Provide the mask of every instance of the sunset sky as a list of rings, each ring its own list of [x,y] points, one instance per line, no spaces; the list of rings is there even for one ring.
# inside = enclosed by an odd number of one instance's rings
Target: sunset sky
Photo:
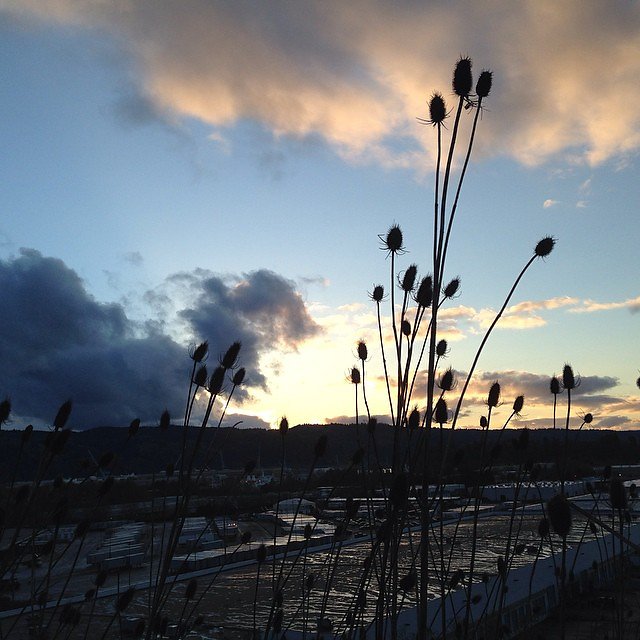
[[[640,210],[640,3],[631,1],[431,2],[331,1],[261,2],[194,0],[0,0],[0,138],[2,145],[0,188],[0,396],[12,398],[14,427],[49,424],[62,400],[74,399],[71,426],[126,425],[135,416],[152,425],[166,406],[177,416],[182,412],[190,367],[188,345],[209,339],[213,361],[233,340],[241,340],[248,384],[226,423],[243,420],[243,426],[274,426],[284,413],[292,424],[354,420],[353,390],[346,380],[360,338],[369,343],[367,390],[374,414],[386,414],[371,289],[389,281],[389,262],[378,237],[396,222],[403,229],[406,248],[399,269],[417,262],[421,275],[429,271],[435,129],[420,124],[433,91],[440,91],[452,107],[451,72],[461,54],[472,57],[476,76],[485,68],[494,73],[454,231],[446,274],[462,278],[460,295],[443,307],[443,334],[451,343],[445,365],[466,372],[484,332],[539,238],[550,234],[558,240],[552,255],[533,264],[482,357],[462,425],[477,426],[487,388],[496,378],[503,383],[505,417],[515,394],[527,396],[520,425],[548,426],[552,403],[547,381],[569,361],[581,378],[572,425],[592,411],[596,427],[640,428]]]

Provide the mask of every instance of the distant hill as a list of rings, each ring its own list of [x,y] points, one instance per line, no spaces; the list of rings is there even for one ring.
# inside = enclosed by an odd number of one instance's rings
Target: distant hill
[[[157,427],[141,427],[134,437],[129,438],[127,428],[102,427],[71,434],[62,454],[56,457],[47,476],[84,477],[95,464],[91,461],[109,451],[117,455],[111,471],[117,474],[162,472],[168,463],[177,464],[181,450],[183,433],[181,427],[171,427],[163,431]],[[277,430],[226,428],[206,430],[197,463],[213,469],[241,469],[250,461],[258,461],[263,468],[278,467],[281,461],[282,437]],[[327,425],[301,425],[290,429],[286,436],[286,466],[298,470],[307,470],[312,463],[315,445],[321,435],[327,435],[327,448],[317,467],[345,468],[359,446],[358,441],[366,448],[369,437],[365,426],[331,424]],[[600,466],[611,464],[634,464],[640,462],[640,432],[630,431],[620,432],[591,429],[569,432],[570,458],[574,464]],[[564,430],[530,430],[526,448],[514,446],[522,437],[523,429],[508,429],[500,435],[499,431],[491,431],[489,445],[494,448],[495,464],[509,464],[527,461],[553,463],[560,457],[564,441]],[[20,455],[22,431],[0,431],[0,481],[7,481],[18,459],[17,480],[30,480],[36,472],[47,433],[35,431]],[[443,434],[445,442],[451,433],[452,440],[448,449],[450,465],[463,471],[476,468],[481,430],[461,429],[452,432],[446,429]],[[390,426],[378,425],[375,432],[376,448],[369,447],[369,454],[374,461],[377,451],[380,467],[390,467],[393,434]],[[416,432],[410,435],[404,430],[400,441],[402,447],[415,447]],[[432,433],[432,451],[437,452],[438,432]],[[190,428],[188,442],[194,442],[196,428]]]

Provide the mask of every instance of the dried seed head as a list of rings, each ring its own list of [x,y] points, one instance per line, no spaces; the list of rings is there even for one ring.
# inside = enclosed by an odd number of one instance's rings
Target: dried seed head
[[[252,535],[251,531],[247,530],[242,533],[241,538],[241,544],[247,544],[251,541]]]
[[[445,101],[443,97],[440,93],[436,92],[432,96],[429,101],[429,120],[424,123],[435,126],[443,123],[447,116],[447,113]]]
[[[87,602],[93,599],[95,595],[96,591],[94,588],[90,588],[85,592],[84,596],[84,600]]]
[[[279,426],[279,432],[284,436],[287,432],[289,428],[289,424],[287,418],[283,416],[280,421]]]
[[[11,403],[8,397],[4,399],[4,400],[0,402],[0,425],[7,423],[10,415],[11,409]]]
[[[564,389],[569,390],[574,389],[577,385],[576,379],[572,368],[570,364],[565,364],[563,368],[562,379],[562,384]]]
[[[552,528],[557,535],[565,540],[572,526],[572,516],[570,506],[566,497],[562,494],[558,494],[550,499],[547,505],[547,511]]]
[[[472,89],[473,84],[472,71],[471,73],[472,62],[470,58],[466,57],[461,57],[456,64],[453,77],[452,84],[453,89],[456,95],[467,98]]]
[[[437,343],[436,348],[436,355],[439,357],[444,357],[447,355],[448,351],[448,344],[446,340],[442,339]]]
[[[197,370],[193,378],[193,382],[197,387],[201,387],[205,386],[208,376],[206,365],[201,365]]]
[[[450,366],[442,375],[439,380],[438,383],[439,388],[445,392],[453,390],[456,387],[457,383],[453,369]]]
[[[72,406],[71,400],[66,400],[60,407],[53,422],[53,425],[56,431],[63,428],[68,420],[71,412]]]
[[[415,586],[417,582],[417,575],[415,571],[411,571],[410,573],[400,579],[398,584],[401,590],[405,592],[410,592]]]
[[[524,402],[524,395],[518,395],[514,401],[513,406],[513,412],[517,414],[520,414],[523,408]]]
[[[313,588],[315,581],[315,574],[311,573],[309,573],[306,578],[305,584],[308,591],[309,589],[309,591]]]
[[[79,539],[84,538],[90,529],[91,523],[88,519],[83,519],[76,527],[74,533],[74,539]]]
[[[487,70],[483,70],[480,75],[477,82],[475,91],[477,96],[481,99],[486,97],[489,95],[492,85],[492,72]]]
[[[362,361],[366,361],[368,357],[368,352],[366,343],[362,340],[360,340],[357,345],[357,350],[358,358]]]
[[[499,405],[501,388],[499,382],[497,381],[491,385],[488,395],[487,400],[487,405],[490,407],[496,407]]]
[[[22,443],[27,443],[30,439],[33,432],[33,426],[32,424],[28,424],[22,433],[21,437]]]
[[[539,241],[536,246],[534,252],[537,257],[545,257],[549,255],[553,249],[556,241],[553,237],[548,236]]]
[[[418,429],[420,425],[420,413],[416,406],[411,412],[408,418],[407,424],[409,429],[412,430]]]
[[[384,297],[384,287],[381,285],[375,285],[371,294],[370,295],[371,299],[377,303],[380,303]]]
[[[411,324],[408,320],[404,319],[401,323],[401,330],[402,334],[406,337],[410,337],[412,330]]]
[[[443,292],[445,298],[453,298],[456,294],[460,286],[460,279],[457,277],[451,280],[445,287]]]
[[[403,237],[401,229],[398,225],[392,225],[383,240],[383,250],[387,251],[391,254],[396,254],[403,251]]]
[[[538,532],[539,536],[543,539],[549,535],[549,522],[546,518],[542,518],[539,522],[538,528]]]
[[[436,404],[434,412],[434,418],[437,423],[441,425],[445,424],[448,420],[448,411],[447,404],[444,398],[439,398]]]
[[[139,418],[135,418],[137,419],[132,420],[129,426],[128,431],[128,437],[132,437],[135,436],[138,431],[140,426],[140,422],[141,422]]]
[[[244,367],[240,367],[234,374],[232,378],[232,381],[233,385],[238,386],[242,384],[244,380],[246,373],[246,371]]]
[[[259,546],[259,547],[257,551],[257,560],[258,564],[262,564],[266,560],[267,554],[267,549],[264,543]]]
[[[220,362],[221,366],[225,369],[231,369],[235,367],[241,347],[241,343],[237,341],[230,346],[222,358]]]
[[[637,381],[636,379],[636,384],[639,389],[640,387],[640,377],[638,377]]]
[[[423,277],[420,283],[414,298],[417,304],[421,307],[427,308],[431,306],[433,298],[433,282],[431,276],[429,275]]]
[[[325,455],[327,444],[327,436],[323,433],[318,439],[314,450],[314,454],[316,458],[320,458]]]
[[[282,608],[278,608],[275,613],[273,620],[273,629],[276,634],[280,634],[282,629],[283,619],[284,614]]]
[[[134,588],[130,588],[118,598],[116,606],[117,611],[120,612],[124,611],[130,604],[133,598],[134,592]]]
[[[191,346],[189,355],[194,362],[199,363],[203,361],[206,357],[208,353],[208,342],[204,341],[196,347],[197,346]]]
[[[352,368],[349,374],[349,379],[352,384],[360,384],[361,380],[361,376],[360,371],[357,367],[352,367]]]
[[[583,417],[583,422],[586,424],[591,424],[593,420],[593,415],[590,413],[585,413]]]
[[[561,386],[560,381],[557,376],[554,375],[551,379],[549,385],[550,391],[553,395],[557,395],[562,392],[561,391]]]
[[[626,490],[622,481],[620,478],[612,478],[609,487],[609,493],[612,509],[625,509],[627,504],[627,499]]]
[[[222,366],[218,366],[211,375],[208,388],[211,394],[215,395],[219,394],[222,390],[224,384],[225,376],[225,368]]]
[[[483,415],[483,416],[480,417],[480,426],[483,430],[484,429],[488,427],[488,422],[487,417]]]
[[[414,289],[416,277],[417,277],[417,265],[411,264],[407,269],[399,280],[399,284],[401,288],[404,292],[409,293]]]
[[[170,420],[171,420],[169,411],[166,408],[161,415],[159,425],[160,429],[165,430],[170,426]]]
[[[98,461],[98,466],[103,469],[109,467],[115,458],[115,454],[111,451],[107,451],[101,456]]]
[[[304,537],[307,541],[311,538],[313,530],[310,524],[308,522],[305,526],[304,531]]]

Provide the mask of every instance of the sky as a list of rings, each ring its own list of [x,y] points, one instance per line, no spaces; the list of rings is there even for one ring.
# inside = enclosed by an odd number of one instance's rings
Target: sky
[[[370,346],[364,385],[373,415],[387,414],[374,303],[368,297],[376,283],[389,287],[391,263],[379,240],[394,223],[402,227],[406,251],[395,266],[401,272],[414,262],[423,276],[430,268],[436,130],[419,123],[435,90],[452,106],[451,70],[460,56],[472,57],[475,76],[489,68],[495,80],[484,109],[453,232],[446,274],[461,277],[461,292],[443,306],[440,336],[450,342],[446,362],[463,380],[486,329],[539,239],[550,234],[558,241],[552,255],[532,265],[482,354],[460,425],[477,426],[491,382],[501,381],[504,419],[516,394],[525,394],[525,407],[515,426],[551,426],[550,378],[570,362],[582,381],[573,398],[571,424],[578,427],[585,412],[593,412],[593,427],[620,429],[640,428],[640,261],[640,100],[640,3],[631,1],[415,2],[349,1],[262,2],[193,0],[0,0],[0,136],[3,152],[0,162],[0,395],[12,399],[12,427],[50,425],[60,403],[73,399],[72,428],[127,424],[136,417],[155,425],[165,407],[178,419],[184,409],[191,366],[188,347],[208,339],[210,368],[234,340],[242,341],[241,364],[247,368],[246,384],[233,397],[225,423],[274,428],[284,414],[292,424],[354,421],[354,390],[347,380],[360,339]],[[388,349],[390,300],[381,306]],[[465,139],[473,113],[470,109],[462,129]]]

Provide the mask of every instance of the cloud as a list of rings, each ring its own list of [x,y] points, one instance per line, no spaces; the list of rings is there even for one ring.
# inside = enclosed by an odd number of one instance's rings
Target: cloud
[[[638,297],[619,302],[597,302],[589,299],[582,301],[581,305],[570,310],[571,312],[578,313],[588,313],[621,309],[628,309],[633,313],[640,311],[640,296],[636,296]]]
[[[183,322],[182,341],[172,337],[166,330],[171,323],[170,296],[150,291],[146,299],[166,311],[163,321],[142,324],[131,321],[122,305],[97,302],[88,292],[79,276],[59,259],[45,257],[33,249],[22,249],[19,256],[0,262],[0,289],[3,293],[3,312],[0,316],[0,393],[10,397],[16,414],[50,421],[61,402],[71,397],[75,403],[70,426],[80,428],[102,425],[122,425],[137,417],[148,423],[155,421],[166,406],[177,417],[183,409],[190,368],[185,342],[209,339],[212,363],[235,340],[242,340],[241,364],[247,368],[247,395],[253,390],[267,385],[260,368],[261,357],[276,347],[292,349],[319,331],[291,282],[272,272],[263,270],[224,278],[200,271],[175,277],[191,293],[178,303],[177,317]]]
[[[588,202],[584,200],[581,200],[576,202],[576,208],[587,208],[588,206]]]
[[[142,254],[138,251],[131,251],[124,254],[124,258],[126,262],[135,267],[139,267],[143,265],[144,261]]]
[[[559,203],[559,201],[551,199],[546,199],[543,204],[543,208],[548,209],[546,208],[550,208]]]
[[[449,99],[451,67],[462,47],[475,56],[478,69],[488,65],[495,73],[495,87],[489,99],[490,116],[482,120],[481,151],[486,154],[508,154],[527,164],[541,163],[555,155],[595,165],[613,158],[620,162],[640,148],[640,105],[628,98],[629,80],[640,77],[640,4],[616,2],[615,7],[597,0],[569,0],[560,4],[551,0],[514,4],[504,0],[488,4],[462,2],[389,4],[380,0],[355,0],[351,2],[259,3],[241,1],[222,3],[187,0],[178,12],[171,3],[143,0],[127,4],[126,11],[117,3],[98,3],[87,0],[0,0],[0,7],[16,17],[34,17],[50,23],[78,26],[113,35],[130,56],[138,77],[138,99],[129,99],[120,108],[129,119],[144,119],[158,114],[202,120],[218,132],[245,119],[260,123],[278,139],[319,137],[348,160],[381,162],[393,166],[415,166],[434,150],[414,118],[425,114],[427,98],[433,90],[442,90]]]

